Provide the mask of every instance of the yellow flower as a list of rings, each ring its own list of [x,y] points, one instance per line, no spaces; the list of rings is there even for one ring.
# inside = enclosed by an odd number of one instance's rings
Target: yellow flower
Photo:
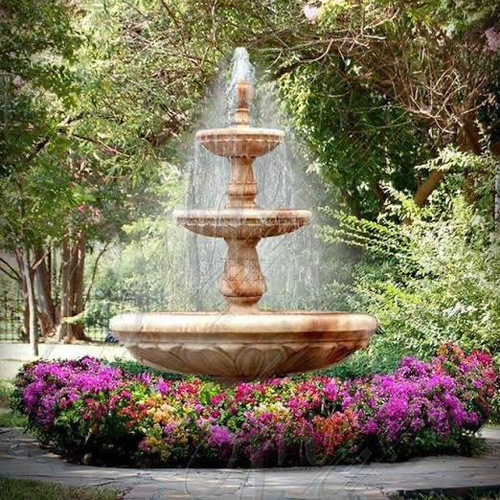
[[[159,440],[155,437],[154,436],[150,436],[146,438],[146,445],[150,448],[152,448],[159,444]]]

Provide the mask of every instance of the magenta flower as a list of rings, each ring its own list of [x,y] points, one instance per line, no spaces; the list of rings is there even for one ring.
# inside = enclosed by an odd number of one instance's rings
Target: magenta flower
[[[465,442],[488,418],[491,400],[495,393],[497,377],[490,355],[479,352],[464,354],[457,346],[444,345],[431,363],[410,357],[404,358],[394,373],[344,381],[324,376],[310,376],[307,380],[279,379],[253,383],[243,383],[230,390],[218,389],[206,405],[205,394],[213,394],[213,386],[196,379],[168,381],[150,374],[130,375],[93,358],[69,361],[39,361],[26,366],[16,379],[16,405],[28,418],[30,425],[44,441],[69,454],[91,452],[97,456],[104,449],[122,450],[128,460],[151,460],[147,464],[185,466],[189,457],[198,457],[203,465],[231,455],[237,465],[308,465],[354,459],[358,450],[367,448],[375,458],[389,452],[392,459],[425,453],[428,439],[432,444],[431,451],[447,450],[451,443]]]
[[[229,430],[225,427],[214,425],[210,429],[209,445],[214,447],[221,448],[227,447],[233,444],[234,437]]]

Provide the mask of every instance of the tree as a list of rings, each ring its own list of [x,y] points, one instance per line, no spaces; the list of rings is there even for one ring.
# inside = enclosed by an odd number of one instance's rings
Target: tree
[[[479,111],[493,97],[488,88],[499,66],[499,48],[489,43],[487,33],[497,33],[500,13],[497,2],[481,1],[464,3],[424,1],[417,4],[395,0],[379,0],[356,2],[330,0],[308,15],[315,32],[307,35],[308,42],[303,41],[279,50],[277,56],[282,74],[296,73],[303,66],[317,66],[303,85],[309,85],[326,74],[333,80],[333,93],[342,94],[345,103],[347,95],[355,110],[360,90],[382,103],[381,109],[397,114],[398,109],[405,112],[402,116],[403,125],[394,127],[397,132],[388,148],[398,150],[397,142],[403,140],[408,151],[408,135],[414,135],[409,147],[414,150],[414,161],[405,158],[399,163],[414,180],[413,196],[416,205],[423,205],[446,173],[441,170],[428,171],[426,178],[423,171],[413,171],[409,168],[437,155],[439,150],[449,144],[457,145],[461,150],[481,154]],[[379,175],[379,182],[372,183],[370,188],[376,196],[385,177]],[[397,173],[392,179],[397,187],[399,172],[397,161],[390,170]],[[303,107],[304,127],[311,123],[312,118]],[[349,127],[350,112],[339,119]],[[365,141],[365,146],[371,148],[377,144],[376,134],[373,141]],[[404,126],[405,116],[412,121],[410,131]],[[317,120],[317,113],[314,117],[319,130],[326,124]],[[375,105],[371,105],[364,118],[377,109]],[[426,148],[417,148],[416,139],[426,144]],[[350,137],[355,140],[356,125]],[[380,135],[381,127],[375,127],[376,133]],[[492,129],[483,129],[491,135]],[[394,121],[385,125],[393,126]],[[335,113],[325,114],[330,117]]]
[[[0,60],[0,71],[2,76],[4,104],[4,114],[2,124],[0,163],[1,201],[4,210],[0,222],[0,233],[3,246],[14,251],[20,271],[14,273],[5,263],[0,269],[21,282],[26,304],[28,333],[34,354],[37,353],[36,313],[32,247],[37,239],[36,225],[40,220],[43,209],[31,205],[34,200],[29,189],[41,155],[55,134],[66,125],[57,109],[49,110],[48,94],[59,103],[70,105],[73,89],[71,72],[68,66],[79,44],[79,38],[71,27],[67,9],[57,2],[39,2],[39,8],[35,11],[31,2],[24,1],[16,2],[8,0],[2,4],[0,31],[0,45],[2,49]],[[41,160],[41,169],[47,166]]]
[[[411,190],[416,204],[423,205],[445,174],[441,171],[422,171],[412,168],[437,155],[440,149],[452,143],[464,150],[480,154],[481,123],[478,111],[492,98],[488,88],[499,66],[498,39],[500,8],[495,0],[476,0],[468,3],[427,0],[417,3],[400,0],[325,0],[320,6],[299,1],[217,2],[202,0],[195,5],[179,1],[160,2],[152,8],[160,24],[169,26],[168,35],[177,58],[192,58],[210,66],[237,45],[246,45],[258,60],[269,66],[273,77],[279,81],[295,123],[311,141],[311,145],[325,166],[326,179],[340,183],[340,193],[351,209],[373,217],[384,204],[383,183],[387,180]],[[339,148],[346,145],[354,160],[338,161]],[[357,182],[349,172],[357,160],[361,182]],[[204,58],[195,57],[200,46],[204,48]],[[338,140],[341,147],[329,147]],[[402,136],[404,144],[400,149],[398,142]],[[188,46],[181,41],[190,39]]]
[[[37,320],[45,336],[57,334],[58,339],[84,339],[81,318],[85,304],[84,270],[87,251],[99,242],[105,246],[117,235],[128,218],[136,215],[139,206],[151,206],[146,189],[160,163],[146,137],[142,135],[149,116],[143,112],[142,105],[122,82],[115,82],[103,66],[116,52],[99,52],[99,44],[94,37],[99,31],[86,25],[94,11],[84,12],[62,1],[42,2],[40,11],[35,13],[30,2],[9,2],[5,7],[1,35],[7,55],[2,60],[6,94],[8,100],[3,128],[2,169],[0,201],[5,208],[0,221],[1,247],[15,254],[19,266],[17,271],[4,262],[0,268],[6,275],[19,281],[25,296],[27,318],[26,325],[30,338],[34,338]],[[109,50],[115,40],[110,38],[104,49]],[[115,51],[123,47],[117,43]]]

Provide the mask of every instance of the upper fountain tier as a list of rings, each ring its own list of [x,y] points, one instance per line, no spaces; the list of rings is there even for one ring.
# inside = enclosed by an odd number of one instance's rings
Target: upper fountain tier
[[[311,212],[304,210],[283,210],[235,209],[227,208],[222,210],[190,210],[186,211],[176,210],[173,215],[176,222],[192,232],[207,236],[227,239],[239,239],[252,240],[282,235],[295,231],[308,223],[311,218]]]
[[[235,108],[231,127],[198,131],[195,139],[213,154],[229,158],[249,158],[254,159],[269,153],[277,147],[283,140],[284,134],[281,130],[250,127],[250,109],[253,97],[253,89],[248,81],[241,79],[235,84]]]
[[[236,126],[226,128],[201,130],[196,133],[196,140],[206,148],[210,152],[219,156],[231,158],[239,158],[244,157],[253,159],[267,154],[273,150],[282,142],[284,135],[282,131],[274,129],[255,128],[247,126]]]
[[[228,158],[231,165],[231,174],[227,192],[229,202],[223,210],[184,210],[173,213],[176,221],[190,231],[207,236],[224,238],[228,246],[228,251],[220,286],[221,292],[226,298],[230,310],[237,313],[255,311],[255,306],[266,290],[265,278],[262,274],[256,247],[260,239],[289,233],[298,229],[308,223],[311,217],[311,212],[303,210],[260,210],[255,202],[258,189],[253,170],[253,163],[256,158],[270,152],[282,142],[284,134],[281,130],[253,128],[249,126],[253,90],[251,85],[244,75],[237,74],[232,88],[234,100],[232,123],[231,127],[221,129],[201,130],[196,135],[197,140],[211,153]],[[246,51],[242,54],[247,57]]]

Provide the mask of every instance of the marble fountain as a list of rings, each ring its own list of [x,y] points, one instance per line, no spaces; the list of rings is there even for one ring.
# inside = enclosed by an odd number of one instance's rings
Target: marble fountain
[[[250,116],[253,94],[251,79],[248,75],[249,60],[245,49],[238,49],[235,59],[242,67],[233,89],[234,110],[230,127],[197,131],[196,140],[212,154],[227,158],[231,171],[227,192],[228,204],[221,210],[180,210],[173,212],[177,223],[195,233],[214,238],[223,238],[227,245],[227,253],[219,287],[227,305],[223,311],[200,312],[125,313],[111,318],[110,330],[135,358],[151,366],[183,374],[209,375],[227,384],[248,380],[260,379],[315,370],[337,363],[360,348],[366,347],[377,326],[376,318],[366,314],[347,312],[301,311],[271,311],[258,309],[258,302],[266,291],[266,281],[261,271],[257,246],[260,240],[290,233],[310,223],[311,211],[287,209],[271,210],[262,209],[255,203],[258,187],[254,177],[253,164],[255,159],[272,151],[283,141],[284,134],[281,130],[250,127]]]

